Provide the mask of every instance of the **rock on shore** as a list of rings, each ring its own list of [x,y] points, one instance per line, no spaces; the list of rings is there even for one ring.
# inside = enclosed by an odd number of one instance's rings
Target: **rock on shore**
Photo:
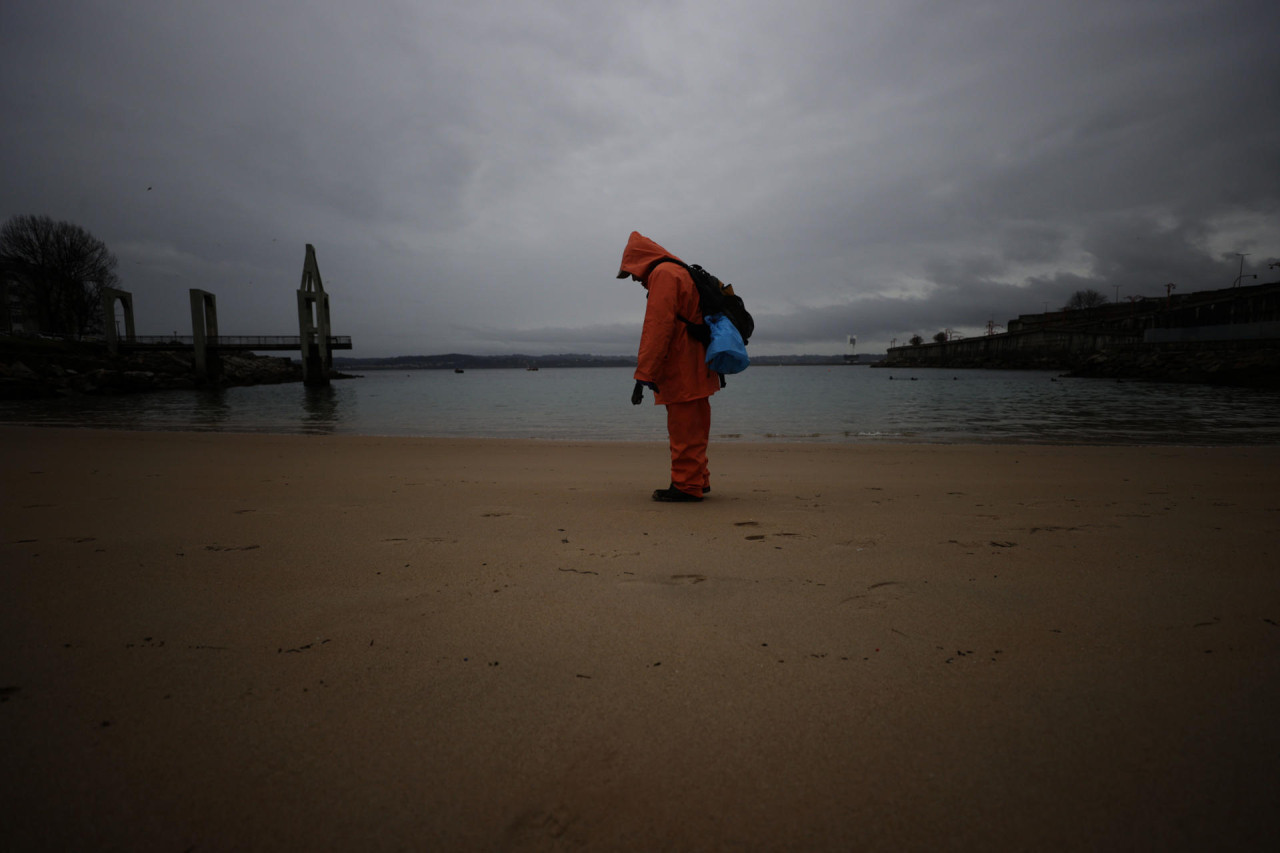
[[[0,399],[30,399],[72,394],[117,394],[214,386],[219,387],[296,382],[302,380],[302,366],[289,358],[241,354],[223,357],[221,375],[214,381],[196,377],[189,353],[155,352],[112,356],[102,346],[71,342],[28,341],[9,339],[0,341]]]

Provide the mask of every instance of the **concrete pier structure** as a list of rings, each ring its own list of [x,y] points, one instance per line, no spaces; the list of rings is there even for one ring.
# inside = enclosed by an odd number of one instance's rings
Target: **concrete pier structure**
[[[332,355],[330,347],[330,308],[328,295],[324,290],[316,259],[313,245],[307,243],[300,287],[297,296],[304,384],[311,387],[328,386],[332,365]]]
[[[124,309],[124,340],[133,341],[136,337],[135,332],[132,293],[108,287],[102,287],[101,292],[105,339],[110,353],[114,354],[118,352],[119,332],[115,323],[115,306],[118,301]]]
[[[216,295],[194,288],[189,290],[192,320],[194,367],[197,376],[203,379],[214,379],[220,374],[221,363],[216,351],[211,349],[210,344],[217,340],[218,334]]]

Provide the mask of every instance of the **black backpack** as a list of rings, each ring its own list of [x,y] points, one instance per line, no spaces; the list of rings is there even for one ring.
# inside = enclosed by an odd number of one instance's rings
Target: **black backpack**
[[[754,320],[746,309],[742,298],[736,295],[731,284],[725,284],[698,264],[690,265],[676,259],[668,257],[657,262],[654,267],[661,263],[670,262],[680,265],[690,273],[699,296],[699,310],[704,318],[716,314],[724,314],[737,329],[745,346],[754,330]],[[691,336],[705,345],[710,343],[710,330],[705,322],[695,324],[680,316]]]

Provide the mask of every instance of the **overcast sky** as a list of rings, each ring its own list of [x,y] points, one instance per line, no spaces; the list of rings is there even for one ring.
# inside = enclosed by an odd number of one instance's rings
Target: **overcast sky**
[[[850,333],[863,353],[946,328],[979,335],[987,323],[1062,306],[1076,290],[1092,287],[1111,299],[1230,287],[1241,265],[1260,282],[1279,280],[1280,189],[1280,14],[1274,0],[1013,0],[782,2],[521,2],[221,0],[217,2],[6,0],[0,8],[0,218],[41,213],[84,227],[115,251],[141,334],[190,333],[189,287],[215,293],[222,335],[297,334],[296,297],[307,242],[315,246],[336,333],[354,336],[354,357],[438,353],[635,353],[645,303],[640,285],[614,279],[625,240],[633,228],[736,285],[758,323],[752,353],[842,353]]]

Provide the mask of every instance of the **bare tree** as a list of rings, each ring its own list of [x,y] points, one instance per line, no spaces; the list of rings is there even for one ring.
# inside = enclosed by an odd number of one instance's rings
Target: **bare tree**
[[[24,306],[29,317],[34,318],[40,329],[53,333],[81,335],[101,330],[101,288],[115,286],[118,280],[115,271],[117,260],[104,243],[79,226],[43,215],[17,215],[8,220],[0,230],[0,252],[11,272],[21,280]]]
[[[1098,291],[1091,289],[1076,291],[1070,298],[1065,306],[1066,310],[1077,310],[1097,307],[1107,303],[1108,301],[1107,297]]]

